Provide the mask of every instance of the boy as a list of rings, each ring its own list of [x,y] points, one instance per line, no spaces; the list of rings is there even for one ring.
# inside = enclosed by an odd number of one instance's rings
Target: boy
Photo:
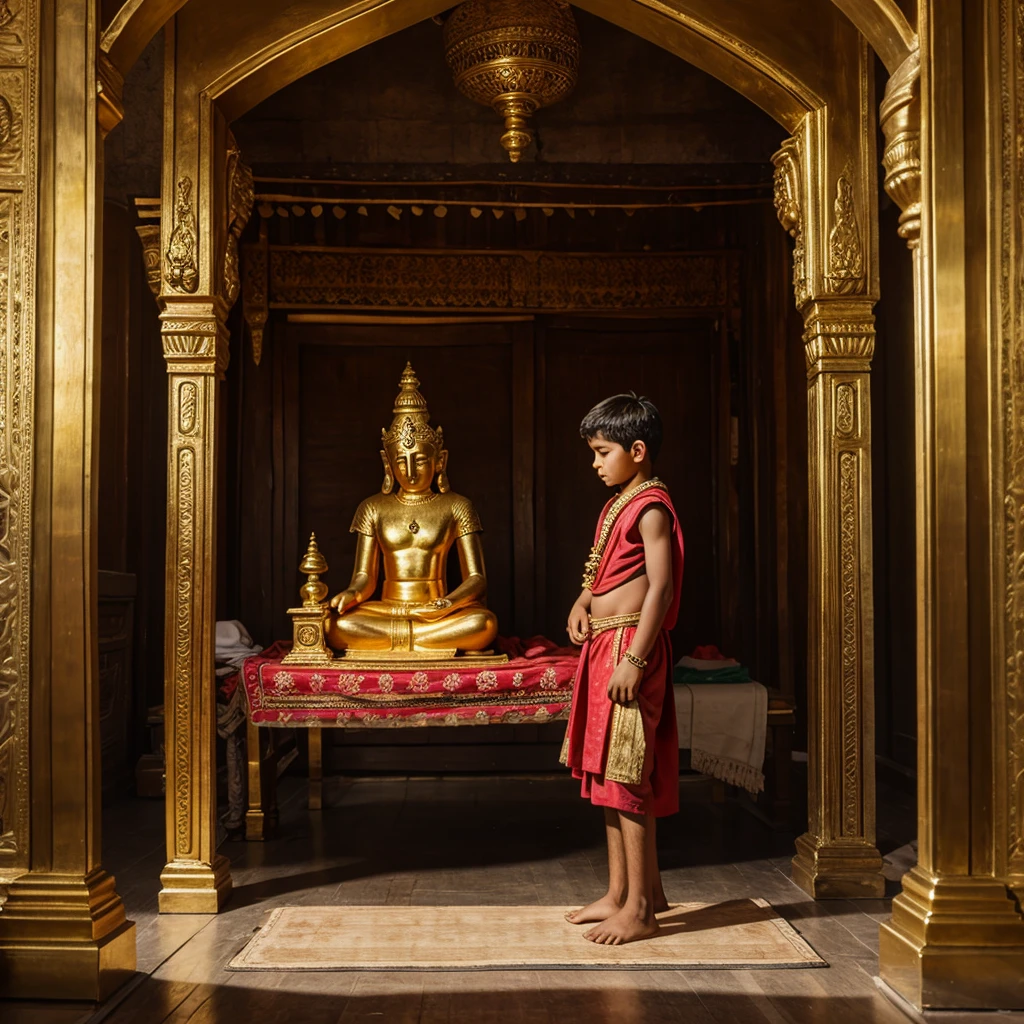
[[[678,611],[684,546],[675,510],[664,485],[652,473],[662,436],[661,417],[651,401],[631,393],[613,396],[595,406],[582,421],[580,431],[594,454],[593,466],[605,485],[618,491],[600,514],[594,547],[584,569],[583,590],[569,614],[567,631],[572,642],[583,645],[562,759],[582,782],[582,796],[604,809],[609,859],[609,889],[601,899],[566,916],[572,924],[597,923],[584,937],[597,943],[618,944],[654,936],[659,929],[655,914],[668,908],[661,884],[655,844],[655,819],[678,811],[678,740],[671,679],[672,658],[668,631],[674,626]]]

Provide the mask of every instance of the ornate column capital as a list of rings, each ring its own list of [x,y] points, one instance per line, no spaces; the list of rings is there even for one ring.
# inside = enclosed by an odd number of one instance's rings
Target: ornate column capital
[[[880,124],[886,140],[882,160],[886,173],[884,184],[886,191],[902,210],[898,232],[911,249],[919,244],[921,221],[921,163],[920,140],[921,115],[920,96],[920,56],[918,50],[914,50],[889,78],[879,111]]]
[[[227,306],[220,297],[198,297],[187,299],[169,297],[164,300],[160,317],[164,356],[170,372],[180,373],[213,374],[222,379],[229,362],[229,336],[226,326]]]
[[[161,230],[159,219],[135,226],[143,248],[143,256],[147,283],[154,297],[158,297],[161,289],[161,268],[160,245]]]
[[[803,336],[808,374],[811,378],[822,371],[868,372],[874,351],[875,336],[873,304],[870,300],[825,299],[809,301],[803,309],[805,328]]]

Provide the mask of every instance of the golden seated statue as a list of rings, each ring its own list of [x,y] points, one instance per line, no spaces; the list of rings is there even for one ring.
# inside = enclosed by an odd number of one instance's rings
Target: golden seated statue
[[[406,364],[393,410],[394,418],[389,430],[382,430],[384,481],[380,492],[359,504],[350,529],[358,535],[354,570],[348,588],[331,599],[325,639],[330,646],[349,657],[376,656],[446,658],[461,652],[485,651],[497,635],[497,618],[485,605],[487,582],[480,536],[481,524],[470,499],[450,491],[446,474],[448,454],[444,448],[442,429],[429,427],[430,415],[411,364]],[[447,557],[453,544],[458,546],[462,583],[449,594],[446,585]],[[370,600],[377,589],[381,559],[385,572],[380,600]]]

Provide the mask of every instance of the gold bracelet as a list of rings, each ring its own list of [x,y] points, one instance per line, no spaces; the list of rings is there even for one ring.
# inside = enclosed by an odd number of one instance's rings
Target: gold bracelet
[[[628,650],[624,652],[623,657],[638,669],[642,670],[646,668],[648,663],[647,660],[639,657]]]

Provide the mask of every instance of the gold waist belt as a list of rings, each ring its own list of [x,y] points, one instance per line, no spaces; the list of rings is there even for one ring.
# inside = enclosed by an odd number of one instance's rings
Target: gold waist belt
[[[595,636],[606,631],[638,625],[642,616],[638,613],[590,619],[590,635]]]

